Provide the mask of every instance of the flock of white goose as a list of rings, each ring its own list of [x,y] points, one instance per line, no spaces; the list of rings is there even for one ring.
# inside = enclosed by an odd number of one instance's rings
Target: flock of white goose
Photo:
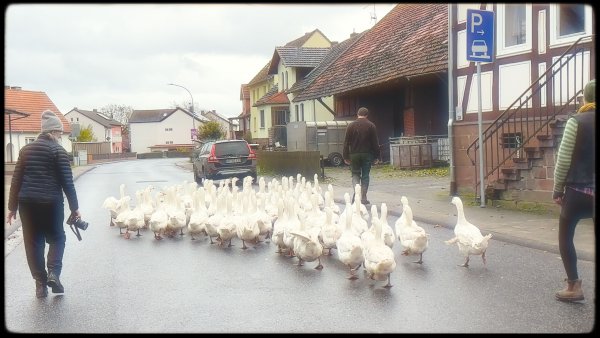
[[[423,263],[422,256],[429,243],[429,234],[413,220],[412,210],[406,197],[402,195],[403,212],[392,227],[387,220],[387,204],[381,203],[379,213],[376,205],[372,205],[370,211],[357,199],[352,203],[349,193],[344,193],[345,207],[342,211],[333,199],[333,187],[330,183],[325,190],[321,188],[316,174],[312,183],[298,173],[295,180],[293,176],[274,179],[267,183],[263,177],[258,180],[258,192],[252,186],[252,178],[248,176],[242,180],[241,191],[237,184],[238,179],[221,180],[217,186],[213,180],[204,180],[202,185],[185,181],[181,184],[166,187],[155,193],[152,185],[135,192],[136,202],[134,208],[130,205],[131,197],[125,193],[125,184],[120,184],[120,197],[106,197],[102,207],[110,211],[110,226],[117,226],[125,239],[130,239],[131,233],[146,229],[151,230],[157,240],[183,234],[184,228],[194,241],[200,235],[208,236],[212,245],[216,239],[220,246],[231,246],[231,242],[235,237],[242,241],[242,249],[248,249],[247,244],[255,245],[268,238],[278,248],[278,253],[298,257],[298,265],[308,262],[318,261],[317,269],[322,269],[321,258],[323,254],[332,255],[331,250],[335,249],[339,260],[349,269],[349,280],[358,278],[355,273],[362,265],[371,279],[383,281],[387,280],[385,287],[391,287],[390,276],[397,265],[392,248],[397,238],[403,248],[402,255],[414,255],[420,257],[415,263]],[[457,207],[458,220],[454,230],[456,236],[445,243],[456,244],[466,260],[461,266],[468,267],[469,255],[481,255],[485,265],[485,253],[491,234],[483,237],[478,228],[465,219],[462,203],[459,197],[453,197],[452,202]],[[355,186],[355,196],[361,196],[360,185]]]

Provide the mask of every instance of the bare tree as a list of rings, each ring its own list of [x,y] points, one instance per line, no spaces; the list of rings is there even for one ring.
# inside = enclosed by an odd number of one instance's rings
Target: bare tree
[[[121,133],[123,138],[129,139],[129,130],[130,132],[129,124],[129,120],[132,114],[133,108],[130,106],[114,104],[110,104],[101,108],[100,111],[103,115],[120,122],[122,124]],[[128,149],[129,145],[123,144],[124,149]]]
[[[170,106],[170,108],[175,108],[180,107],[185,109],[189,111],[191,106],[190,101],[179,102],[173,101]],[[201,108],[198,103],[194,102],[194,114],[197,116],[201,116],[201,111],[206,111],[206,109]]]
[[[102,113],[106,116],[117,121],[118,121],[124,125],[127,125],[131,116],[133,110],[131,106],[122,105],[114,104],[110,104],[101,108],[100,111]]]

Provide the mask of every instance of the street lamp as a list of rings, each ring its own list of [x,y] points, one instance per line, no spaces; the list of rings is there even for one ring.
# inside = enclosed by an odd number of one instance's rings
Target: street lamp
[[[171,83],[166,84],[169,85],[180,87],[186,90],[189,94],[191,98],[191,109],[193,125],[193,129],[194,131],[196,130],[195,125],[194,106],[193,101],[193,97],[191,93],[186,87],[177,84]],[[194,138],[195,137],[192,137],[192,141]]]

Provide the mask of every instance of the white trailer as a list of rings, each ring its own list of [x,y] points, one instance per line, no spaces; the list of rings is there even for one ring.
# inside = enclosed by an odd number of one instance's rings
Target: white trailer
[[[325,159],[333,166],[339,166],[343,164],[343,143],[347,126],[353,121],[307,121],[289,122],[286,127],[287,139],[287,151],[319,151],[321,155]]]

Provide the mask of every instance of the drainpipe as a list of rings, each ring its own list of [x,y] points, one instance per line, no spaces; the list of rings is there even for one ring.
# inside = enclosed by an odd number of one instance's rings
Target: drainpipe
[[[448,4],[448,101],[449,109],[448,130],[448,134],[450,158],[449,168],[450,180],[450,196],[455,196],[457,188],[456,185],[454,157],[453,134],[454,113],[453,90],[453,62],[454,64],[453,55],[453,34],[452,29],[453,17],[452,4]]]

